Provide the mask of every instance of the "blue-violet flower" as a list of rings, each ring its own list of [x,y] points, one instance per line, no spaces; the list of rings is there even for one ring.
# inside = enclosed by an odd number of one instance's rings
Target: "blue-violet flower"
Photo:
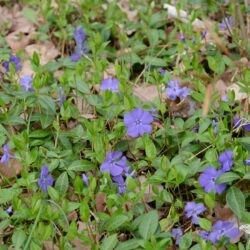
[[[136,108],[129,113],[124,115],[124,123],[127,129],[127,134],[130,136],[134,138],[141,136],[146,133],[149,134],[151,133],[152,129],[151,123],[154,121],[153,117],[151,113],[140,108]]]
[[[108,91],[115,92],[119,92],[118,86],[119,84],[119,80],[115,78],[107,78],[103,80],[100,86],[100,90],[103,91],[110,90]]]
[[[235,226],[234,222],[230,221],[225,221],[219,220],[212,226],[212,230],[208,238],[212,243],[216,243],[222,239],[223,238],[228,238],[229,240],[233,240],[239,236],[240,232],[241,231],[237,228]]]
[[[13,158],[15,157],[11,154],[10,153],[8,144],[5,144],[3,147],[4,154],[2,156],[0,162],[4,164],[8,164],[9,160],[12,158]]]
[[[189,88],[185,87],[180,87],[179,82],[176,80],[172,80],[168,82],[168,86],[165,90],[165,91],[170,99],[174,101],[175,100],[178,98],[183,99],[187,97],[190,93]]]
[[[40,177],[38,180],[38,184],[41,189],[45,192],[47,192],[48,187],[53,185],[54,180],[52,176],[49,174],[49,170],[47,166],[43,166],[41,170]]]
[[[5,71],[9,72],[10,68],[9,69],[10,63],[14,63],[12,64],[16,67],[15,68],[16,71],[20,71],[21,69],[21,61],[20,57],[18,57],[14,55],[10,54],[10,56],[9,61],[4,61],[3,63],[3,67],[7,70]]]
[[[197,225],[199,224],[198,219],[198,215],[199,215],[205,211],[206,211],[206,207],[201,203],[189,202],[187,202],[185,208],[184,207],[185,217],[187,218],[191,218],[192,222],[192,223]]]
[[[24,75],[26,76],[22,76],[20,79],[20,84],[23,90],[26,91],[31,91],[33,90],[32,85],[32,77],[28,75]]]
[[[223,152],[219,155],[218,160],[222,167],[222,171],[225,172],[230,171],[230,170],[233,165],[233,151],[231,150],[227,150]]]
[[[171,231],[171,235],[175,240],[177,245],[179,245],[180,240],[183,234],[183,232],[181,228],[179,227],[177,228],[173,228]]]
[[[220,194],[223,193],[226,188],[226,184],[222,183],[223,184],[216,184],[215,182],[218,177],[224,172],[220,170],[218,170],[214,167],[212,166],[207,168],[206,168],[200,176],[199,178],[199,182],[200,186],[204,188],[204,189],[207,193],[213,191],[216,193]]]

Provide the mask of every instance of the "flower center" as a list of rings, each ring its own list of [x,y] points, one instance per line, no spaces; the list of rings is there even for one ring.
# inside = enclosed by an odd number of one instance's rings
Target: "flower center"
[[[137,119],[136,121],[135,119],[135,124],[138,125],[142,123],[143,122],[139,119]]]

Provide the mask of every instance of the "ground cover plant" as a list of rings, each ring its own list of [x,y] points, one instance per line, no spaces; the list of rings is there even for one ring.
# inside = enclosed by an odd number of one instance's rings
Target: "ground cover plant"
[[[0,249],[90,249],[115,250],[145,249],[149,250],[176,249],[208,250],[215,249],[250,250],[250,136],[249,99],[250,87],[250,32],[249,1],[211,1],[207,0],[155,1],[47,0],[41,1],[33,0],[13,1],[0,1],[0,148]]]

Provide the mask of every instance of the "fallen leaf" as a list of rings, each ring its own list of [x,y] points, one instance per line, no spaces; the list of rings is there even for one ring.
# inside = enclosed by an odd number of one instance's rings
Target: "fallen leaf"
[[[99,212],[103,212],[105,211],[106,203],[106,197],[105,193],[100,192],[98,193],[97,193],[95,198],[96,206],[96,211]]]
[[[121,10],[125,13],[126,13],[127,17],[129,21],[137,21],[138,19],[138,11],[133,9],[131,5],[131,1],[129,0],[121,0],[117,2],[117,4]]]
[[[51,241],[45,241],[43,244],[43,250],[59,250],[59,247],[56,245]]]
[[[159,98],[159,93],[158,89],[156,85],[144,85],[146,84],[138,86],[137,86],[133,88],[133,94],[138,97],[139,97],[140,100],[144,102],[150,102],[157,98]]]
[[[41,65],[43,65],[53,60],[58,56],[60,55],[60,53],[59,51],[52,42],[48,41],[46,41],[43,43],[34,44],[26,46],[25,50],[29,57],[32,57],[33,53],[36,52],[40,55],[40,61]]]
[[[16,159],[10,159],[8,163],[6,164],[4,164],[0,163],[0,173],[4,176],[8,178],[11,178],[16,176],[21,172],[22,166],[20,162]]]

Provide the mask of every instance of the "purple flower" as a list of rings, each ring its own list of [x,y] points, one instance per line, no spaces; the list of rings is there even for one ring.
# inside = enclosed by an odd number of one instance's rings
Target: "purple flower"
[[[66,98],[63,91],[62,87],[60,86],[58,89],[59,98],[55,100],[56,102],[59,106],[60,108],[63,104],[63,103],[66,99]]]
[[[12,158],[13,158],[15,157],[11,154],[10,153],[9,149],[8,144],[5,144],[3,147],[4,154],[3,154],[1,158],[0,163],[4,164],[8,164],[9,160]]]
[[[170,99],[174,101],[177,98],[183,99],[187,97],[189,94],[189,88],[185,87],[183,87],[181,88],[178,81],[176,80],[172,80],[168,82],[168,88],[165,89],[165,91],[168,95]]]
[[[223,95],[221,98],[221,99],[223,102],[227,102],[228,100],[228,96],[227,95]]]
[[[212,119],[212,124],[213,130],[215,135],[217,135],[218,131],[218,121],[216,119]]]
[[[33,90],[32,85],[32,77],[28,75],[24,76],[23,75],[20,79],[20,84],[23,90],[26,91],[31,91]]]
[[[239,118],[237,117],[235,117],[234,120],[234,128],[242,128],[244,131],[249,132],[250,132],[250,122],[248,120]]]
[[[158,68],[158,72],[162,75],[164,75],[166,73],[164,69],[162,68]]]
[[[47,192],[48,187],[53,185],[54,180],[52,176],[49,173],[48,167],[47,166],[43,166],[41,170],[40,177],[38,180],[38,184],[41,189],[45,192]]]
[[[124,193],[126,189],[126,185],[125,178],[123,175],[120,175],[112,177],[113,182],[115,182],[117,184],[118,188],[118,192],[119,194],[123,194]]]
[[[245,159],[245,164],[249,166],[250,164],[250,158],[246,160]]]
[[[127,164],[127,160],[125,156],[122,156],[122,152],[108,152],[105,160],[103,163],[100,168],[101,172],[106,172],[107,170],[111,176],[113,182],[117,184],[118,188],[118,192],[121,194],[125,192],[126,186],[125,178],[130,174],[130,169],[128,165]]]
[[[86,174],[82,174],[82,179],[86,186],[88,186],[89,185],[88,178]]]
[[[198,235],[199,234],[204,240],[209,240],[209,238],[210,232],[209,232],[203,230],[199,231]]]
[[[80,60],[82,56],[83,56],[87,53],[86,42],[86,35],[82,27],[83,26],[78,26],[75,30],[74,34],[74,38],[76,43],[75,51],[74,52],[71,56],[71,60],[74,62],[76,62]]]
[[[205,39],[207,34],[207,30],[205,30],[202,32],[201,39],[202,40],[204,40]]]
[[[13,213],[13,209],[12,206],[9,206],[5,211],[10,215]]]
[[[206,192],[209,192],[214,191],[214,193],[216,193],[221,194],[226,188],[226,184],[222,183],[223,184],[216,184],[215,182],[218,177],[224,172],[220,170],[216,170],[216,168],[212,166],[207,168],[206,168],[200,176],[199,179],[199,183],[201,187],[203,187]]]
[[[181,33],[179,39],[184,42],[185,42],[186,38],[185,34]]]
[[[173,228],[171,231],[171,235],[175,240],[177,245],[179,245],[180,239],[182,237],[183,233],[182,229],[179,227],[177,228]]]
[[[145,133],[150,134],[152,130],[152,128],[151,124],[153,120],[153,117],[151,113],[140,108],[136,108],[129,113],[124,115],[124,123],[127,128],[127,134],[132,137],[135,138],[141,136]]]
[[[185,217],[187,218],[191,218],[192,222],[192,223],[197,225],[199,224],[198,219],[198,215],[204,212],[205,210],[206,212],[206,208],[202,203],[188,202],[187,201],[185,208],[184,207]]]
[[[223,18],[221,23],[219,24],[219,28],[220,30],[224,30],[231,29],[234,23],[233,20],[232,16],[224,18]]]
[[[127,165],[127,160],[125,156],[122,156],[122,152],[108,152],[105,160],[102,164],[100,168],[101,172],[105,172],[108,171],[112,177],[120,175],[124,173],[128,173],[129,172],[129,168]]]
[[[74,34],[74,38],[77,44],[80,44],[86,40],[86,35],[82,27],[83,26],[79,26],[75,29]]]
[[[18,57],[14,55],[10,54],[10,58],[9,61],[5,61],[3,62],[3,66],[6,70],[8,73],[10,69],[9,67],[9,64],[12,63],[14,64],[15,68],[16,71],[20,71],[21,69],[21,59]]]
[[[225,151],[219,155],[218,160],[219,162],[222,166],[222,171],[225,172],[230,171],[230,170],[233,165],[233,151],[231,150],[227,150]]]
[[[209,235],[208,239],[213,243],[217,243],[219,241],[224,237],[224,238],[228,238],[229,240],[233,240],[239,236],[240,232],[238,228],[236,228],[234,222],[230,221],[226,221],[218,220],[212,227],[212,231]]]
[[[100,90],[102,91],[109,90],[112,92],[119,92],[118,86],[119,84],[119,80],[115,78],[107,78],[103,80],[100,86]]]

